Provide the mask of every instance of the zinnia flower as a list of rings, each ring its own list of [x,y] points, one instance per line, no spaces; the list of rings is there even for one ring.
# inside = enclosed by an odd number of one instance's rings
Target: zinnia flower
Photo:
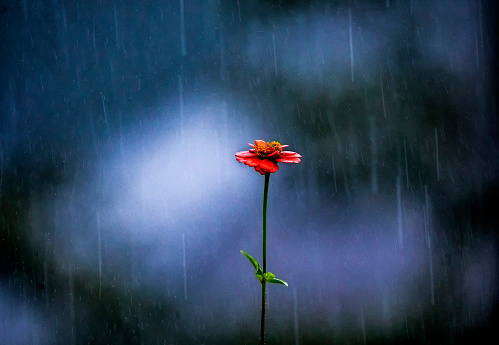
[[[273,141],[269,143],[262,140],[255,140],[255,145],[248,144],[253,148],[248,151],[237,152],[235,155],[238,162],[242,162],[247,165],[253,168],[262,175],[275,172],[279,169],[278,162],[287,163],[299,163],[302,156],[295,152],[289,151],[283,151],[282,149],[290,145],[281,145],[279,142]]]

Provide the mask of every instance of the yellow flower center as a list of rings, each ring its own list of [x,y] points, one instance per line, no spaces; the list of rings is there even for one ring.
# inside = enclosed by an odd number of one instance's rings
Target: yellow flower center
[[[279,142],[273,141],[272,142],[262,143],[257,143],[255,147],[255,152],[260,158],[264,158],[272,154],[274,154],[271,156],[277,158],[279,157],[281,152],[282,152],[282,146]]]

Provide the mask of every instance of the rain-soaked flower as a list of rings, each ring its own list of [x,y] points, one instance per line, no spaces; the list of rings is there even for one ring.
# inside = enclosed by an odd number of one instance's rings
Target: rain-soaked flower
[[[261,304],[262,308],[261,317],[260,340],[260,345],[265,345],[265,331],[266,287],[267,283],[289,285],[286,281],[279,279],[271,272],[267,272],[267,263],[266,259],[267,255],[266,245],[267,241],[267,207],[270,173],[274,173],[279,169],[278,162],[285,163],[299,163],[302,156],[295,152],[289,151],[282,150],[289,145],[281,145],[279,142],[273,141],[269,143],[262,140],[255,140],[255,145],[249,144],[252,148],[248,151],[237,152],[235,155],[238,162],[242,162],[251,167],[265,177],[263,199],[263,219],[262,223],[263,227],[262,232],[263,237],[262,246],[262,265],[250,254],[242,250],[241,252],[251,263],[256,270],[255,274],[262,286],[262,293]]]
[[[235,154],[237,161],[252,167],[262,175],[275,172],[279,169],[278,162],[285,163],[299,163],[302,156],[295,152],[289,151],[283,151],[282,149],[290,145],[281,145],[279,142],[273,141],[269,143],[262,140],[255,140],[255,145],[249,144],[252,148],[248,151],[242,151]]]

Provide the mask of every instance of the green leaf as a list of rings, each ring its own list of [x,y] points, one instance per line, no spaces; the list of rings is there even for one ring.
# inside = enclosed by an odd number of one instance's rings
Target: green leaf
[[[269,281],[269,279],[271,279],[275,278],[275,275],[274,274],[270,272],[266,272],[265,274],[264,272],[264,276],[265,280]]]
[[[242,250],[239,251],[252,263],[252,264],[256,270],[256,272],[255,274],[259,281],[262,283],[264,279],[264,274],[259,264],[256,259],[251,256],[251,255],[247,253]]]
[[[259,268],[255,274],[258,279],[260,282],[261,283],[263,282],[264,276],[263,271],[260,269]]]
[[[264,273],[264,277],[267,282],[277,284],[281,284],[287,286],[288,286],[288,283],[285,281],[277,278],[276,279],[274,274],[270,272],[266,272],[268,273]]]
[[[260,266],[256,259],[251,256],[251,255],[246,252],[242,250],[239,251],[252,263],[252,264],[257,271],[258,273],[259,269],[261,272]]]
[[[287,286],[288,286],[288,283],[285,281],[280,279],[274,278],[272,278],[267,280],[269,283],[280,284]]]
[[[239,251],[249,260],[256,270],[255,274],[259,281],[262,283],[264,280],[270,283],[278,284],[282,284],[283,285],[288,286],[287,282],[283,280],[275,278],[275,276],[272,272],[268,272],[264,273],[256,259],[246,252],[242,250]]]

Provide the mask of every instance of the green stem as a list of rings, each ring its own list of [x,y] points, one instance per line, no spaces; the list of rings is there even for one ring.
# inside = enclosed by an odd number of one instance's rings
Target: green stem
[[[267,208],[268,192],[270,173],[266,173],[265,176],[264,194],[263,203],[263,268],[262,266],[264,275],[267,272],[266,267],[266,244],[267,230],[266,226],[267,216]],[[261,332],[260,345],[264,345],[265,341],[265,308],[266,286],[266,282],[264,278],[262,281],[262,297],[261,326]]]
[[[266,282],[264,279],[262,282],[262,300],[261,319],[261,328],[260,345],[264,345],[265,343],[265,339],[264,341],[265,335],[265,296],[266,286]]]

